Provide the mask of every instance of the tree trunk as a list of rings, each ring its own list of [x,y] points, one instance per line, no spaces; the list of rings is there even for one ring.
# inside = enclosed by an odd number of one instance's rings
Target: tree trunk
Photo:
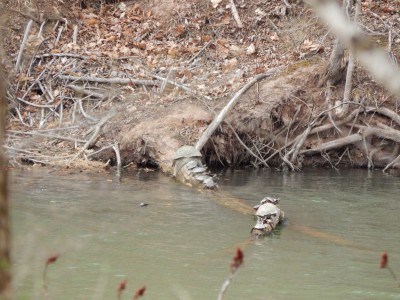
[[[7,187],[7,162],[6,160],[3,146],[5,130],[6,107],[5,86],[5,80],[2,66],[0,66],[0,300],[7,300],[11,299],[11,274],[10,267],[11,269],[10,256],[10,236],[9,215],[9,211]],[[2,60],[2,48],[0,46],[0,63]]]

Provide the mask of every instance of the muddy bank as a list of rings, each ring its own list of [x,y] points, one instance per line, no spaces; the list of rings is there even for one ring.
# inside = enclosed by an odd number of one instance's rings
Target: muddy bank
[[[245,94],[224,123],[219,128],[204,147],[203,154],[208,165],[221,166],[242,166],[288,168],[300,169],[304,166],[311,166],[384,168],[394,161],[399,153],[399,135],[396,129],[400,124],[395,112],[395,103],[383,98],[381,102],[374,97],[367,98],[365,94],[357,96],[362,98],[362,103],[358,102],[351,106],[350,113],[341,119],[330,120],[326,109],[325,94],[320,90],[326,68],[325,62],[303,63],[283,71],[279,75],[255,85]],[[193,144],[215,115],[215,111],[210,112],[205,105],[182,104],[170,107],[165,116],[145,121],[131,128],[127,127],[120,133],[122,149],[136,158],[142,153],[142,161],[150,160],[160,163],[164,163],[173,156],[173,150],[184,144]],[[301,143],[297,145],[297,155],[293,160],[293,150],[306,131],[306,135]],[[384,92],[378,87],[370,85],[364,90],[368,92],[372,90]],[[334,96],[340,99],[343,87],[339,86]],[[390,167],[399,168],[398,162],[394,162]],[[220,100],[219,109],[227,100]],[[367,76],[360,71],[359,77]],[[390,128],[394,128],[391,136]]]

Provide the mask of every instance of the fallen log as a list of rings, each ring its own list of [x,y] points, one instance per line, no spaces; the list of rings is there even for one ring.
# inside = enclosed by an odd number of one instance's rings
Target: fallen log
[[[230,111],[246,91],[257,82],[274,74],[281,68],[271,70],[265,74],[259,75],[239,90],[210,124],[199,139],[195,146],[185,145],[177,149],[172,160],[172,166],[165,163],[161,166],[164,171],[173,175],[174,178],[183,183],[201,190],[213,190],[212,196],[217,203],[245,214],[254,214],[254,209],[247,204],[243,200],[229,196],[222,192],[217,190],[218,186],[215,181],[216,176],[208,172],[206,166],[202,163],[200,151],[211,136],[224,120]],[[257,222],[256,226],[251,231],[251,235],[257,237],[269,235],[283,219],[283,214],[277,205],[280,200],[267,197],[262,200],[256,210]]]

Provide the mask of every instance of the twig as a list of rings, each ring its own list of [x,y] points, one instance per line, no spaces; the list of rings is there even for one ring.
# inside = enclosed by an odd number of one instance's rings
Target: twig
[[[240,17],[238,13],[235,5],[233,0],[230,0],[230,4],[232,12],[232,14],[239,28],[243,28],[243,25],[241,21]]]
[[[58,34],[54,43],[54,46],[57,46],[58,43],[62,33],[63,29],[62,25],[61,27],[60,25],[58,32]]]
[[[88,57],[76,54],[70,53],[47,53],[43,54],[35,55],[35,58],[55,57],[67,57],[83,59],[87,59]]]
[[[74,81],[96,82],[100,83],[119,84],[127,84],[131,83],[137,85],[141,85],[158,86],[159,82],[151,80],[142,80],[127,78],[121,78],[117,77],[113,78],[106,78],[92,77],[78,76],[58,75],[57,77],[60,79]]]
[[[75,46],[77,42],[78,29],[78,26],[76,25],[74,25],[73,33],[72,42]]]
[[[19,101],[24,103],[30,106],[36,107],[39,108],[54,108],[54,105],[41,105],[32,103],[25,100],[21,98],[17,97],[16,99]]]
[[[236,269],[235,271],[230,274],[228,278],[224,281],[222,285],[218,295],[217,300],[222,300],[225,293],[228,287],[231,283],[234,277],[237,273],[239,269]]]
[[[42,22],[42,23],[39,30],[38,34],[38,38],[42,38],[42,33],[44,26],[46,23],[46,21]]]
[[[231,272],[229,276],[223,283],[220,290],[218,295],[217,300],[222,300],[223,296],[234,277],[243,263],[243,258],[244,256],[242,250],[238,247],[237,251],[236,255],[235,255],[231,264]]]
[[[230,123],[225,121],[225,122],[230,128],[237,139],[242,146],[255,158],[267,168],[269,168],[269,166],[262,158],[257,155],[249,148],[246,145],[241,139],[234,129]]]
[[[16,62],[15,69],[16,72],[20,71],[18,70],[21,62],[23,52],[28,38],[29,34],[33,21],[31,19],[27,24],[22,41],[20,47]]]
[[[106,97],[103,94],[91,91],[78,86],[72,85],[67,85],[67,88],[69,88],[78,93],[89,96],[90,97],[94,97],[103,99]]]
[[[99,120],[98,119],[87,114],[84,109],[82,103],[82,99],[77,99],[77,100],[79,107],[80,110],[83,116],[88,119],[95,122]]]
[[[54,57],[45,67],[43,70],[36,78],[25,92],[24,95],[20,98],[24,99],[35,85],[41,78],[44,75],[48,68],[48,66],[52,64],[54,60]]]
[[[92,136],[90,138],[79,152],[74,156],[73,160],[77,159],[81,154],[89,148],[93,146],[97,139],[100,133],[101,128],[105,125],[106,122],[116,115],[117,111],[113,108],[109,113],[98,122],[94,127],[89,130],[87,134],[93,132]]]
[[[110,145],[103,147],[100,149],[87,155],[87,157],[90,157],[95,155],[103,151],[114,147],[113,145]]]
[[[71,141],[81,143],[86,143],[87,141],[74,138],[67,137],[56,135],[48,134],[37,132],[24,132],[20,131],[8,130],[7,133],[9,134],[20,135],[24,135],[37,136],[54,139]]]
[[[187,63],[187,65],[190,65],[208,46],[213,42],[215,41],[212,39],[204,45],[199,51],[200,52],[195,53],[197,54],[193,56]]]
[[[195,96],[196,97],[201,97],[208,101],[211,101],[212,99],[211,97],[205,96],[199,96],[197,92],[191,89],[185,85],[181,84],[178,83],[172,80],[162,77],[158,75],[152,74],[153,77],[158,79],[162,81],[164,81],[176,86],[189,93]]]
[[[395,164],[400,161],[400,155],[398,155],[393,161],[386,165],[384,169],[383,168],[383,172],[386,172],[388,168],[389,168]]]

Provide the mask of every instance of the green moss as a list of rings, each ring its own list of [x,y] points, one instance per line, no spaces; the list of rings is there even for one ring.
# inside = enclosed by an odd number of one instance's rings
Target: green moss
[[[285,76],[286,76],[293,73],[302,68],[305,68],[318,63],[322,60],[321,57],[318,56],[314,56],[313,58],[301,60],[289,66],[285,72],[280,73],[278,77]]]

